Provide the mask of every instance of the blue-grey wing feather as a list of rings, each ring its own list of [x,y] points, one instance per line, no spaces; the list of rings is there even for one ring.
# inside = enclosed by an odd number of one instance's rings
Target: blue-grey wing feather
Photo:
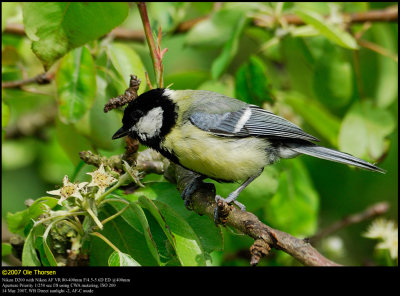
[[[253,105],[247,105],[246,107],[234,112],[228,112],[220,114],[211,114],[200,112],[196,112],[190,116],[190,120],[194,125],[203,130],[208,131],[216,135],[223,136],[245,137],[250,136],[271,137],[295,139],[301,139],[311,141],[319,141],[318,139],[306,133],[299,127],[285,119],[274,114],[268,111]]]

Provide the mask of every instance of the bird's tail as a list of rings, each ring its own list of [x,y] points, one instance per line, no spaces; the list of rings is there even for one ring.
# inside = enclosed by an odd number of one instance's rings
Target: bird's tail
[[[386,171],[368,162],[353,156],[352,155],[316,145],[312,143],[286,143],[287,147],[296,152],[308,155],[319,158],[341,163],[346,164],[352,165],[363,169],[380,172],[381,173],[386,173]]]

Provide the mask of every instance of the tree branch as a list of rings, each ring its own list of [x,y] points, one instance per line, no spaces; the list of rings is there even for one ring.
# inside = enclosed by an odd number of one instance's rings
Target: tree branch
[[[13,124],[6,127],[6,134],[5,132],[6,139],[14,139],[24,137],[35,136],[41,139],[46,140],[47,138],[46,134],[43,132],[45,127],[49,126],[54,123],[55,119],[57,116],[57,107],[56,104],[44,107],[39,110],[35,110],[35,112],[26,114],[19,118],[17,122]]]
[[[294,237],[284,232],[271,228],[263,223],[253,214],[249,212],[240,210],[235,207],[231,207],[231,211],[226,218],[226,224],[253,238],[255,242],[250,250],[252,254],[251,264],[255,265],[261,257],[269,253],[269,249],[273,248],[284,251],[293,257],[301,263],[305,265],[314,266],[337,266],[340,265],[326,258],[322,255],[306,241]],[[214,220],[214,210],[217,205],[215,201],[215,188],[213,184],[205,183],[192,195],[191,204],[193,211],[200,215],[207,215],[210,219]],[[177,185],[177,189],[182,192],[193,176],[193,173],[179,166],[174,165],[170,165],[168,171],[168,178],[174,177]]]
[[[127,104],[137,98],[138,94],[137,94],[141,81],[136,75],[131,74],[130,77],[130,81],[129,86],[125,91],[123,95],[118,96],[115,98],[111,98],[105,105],[103,111],[106,113],[113,109],[115,109],[123,106]]]
[[[368,22],[398,22],[398,6],[394,5],[385,9],[379,10],[374,10],[349,14],[342,14],[347,23],[354,24]],[[145,32],[140,30],[131,30],[118,27],[109,33],[117,40],[128,41],[133,41],[144,42],[145,38]],[[204,16],[197,18],[180,23],[174,31],[173,34],[184,33],[188,31],[198,23],[210,17],[208,16]],[[3,33],[18,35],[25,35],[24,25],[20,24],[7,24]],[[253,25],[258,26],[265,27],[273,21],[273,17],[269,16],[265,16],[261,17],[253,18]],[[284,15],[283,17],[288,24],[295,25],[304,25],[304,22],[300,18],[295,15]]]
[[[35,84],[42,85],[49,84],[54,77],[54,73],[43,73],[34,77],[20,80],[13,81],[9,81],[3,82],[2,80],[2,88],[19,88],[25,85],[31,84]]]
[[[369,207],[362,212],[358,213],[348,216],[333,224],[324,229],[321,230],[316,234],[308,239],[309,243],[314,243],[329,235],[334,232],[353,224],[359,223],[365,220],[370,219],[383,214],[387,212],[389,208],[389,204],[386,202],[380,202]]]
[[[398,22],[398,6],[394,5],[385,9],[379,10],[373,10],[364,12],[350,13],[343,13],[342,16],[343,20],[348,24],[353,24],[369,22]],[[253,25],[263,27],[268,27],[272,24],[276,22],[275,16],[267,15],[258,16],[253,19]],[[288,24],[299,26],[305,24],[303,20],[296,15],[284,15],[280,17]]]

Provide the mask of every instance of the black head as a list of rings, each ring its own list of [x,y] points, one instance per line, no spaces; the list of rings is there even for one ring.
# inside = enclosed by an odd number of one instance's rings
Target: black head
[[[142,94],[137,98],[128,104],[128,105],[124,111],[124,115],[122,120],[123,126],[113,135],[112,139],[116,139],[128,135],[133,138],[136,138],[145,145],[154,148],[154,146],[159,146],[160,141],[168,134],[176,122],[177,114],[177,107],[167,94],[168,92],[164,89],[157,88]]]

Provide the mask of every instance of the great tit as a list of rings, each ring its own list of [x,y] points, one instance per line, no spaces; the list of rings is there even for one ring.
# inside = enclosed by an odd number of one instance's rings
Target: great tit
[[[124,111],[122,122],[123,126],[113,135],[112,139],[116,139],[127,135],[138,140],[142,144],[154,149],[173,162],[186,168],[196,173],[195,177],[182,193],[186,205],[191,195],[205,178],[209,178],[222,182],[245,181],[225,199],[217,195],[216,200],[221,199],[228,203],[235,202],[243,211],[246,207],[236,200],[241,191],[260,175],[266,165],[272,164],[281,158],[293,158],[302,153],[319,158],[355,166],[364,169],[384,173],[384,170],[368,162],[346,153],[319,146],[312,142],[320,141],[289,121],[255,105],[251,105],[215,92],[199,90],[174,90],[157,88],[144,93],[128,104]]]

